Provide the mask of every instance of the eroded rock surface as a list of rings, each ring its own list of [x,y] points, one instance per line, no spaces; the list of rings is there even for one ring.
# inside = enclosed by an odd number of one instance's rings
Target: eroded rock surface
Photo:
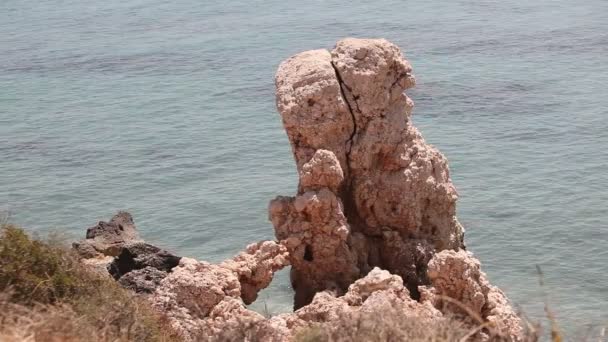
[[[161,281],[159,286],[150,298],[157,309],[167,315],[171,323],[184,339],[189,341],[218,336],[227,329],[242,330],[242,326],[256,324],[256,335],[269,334],[267,340],[285,341],[280,337],[286,332],[272,328],[272,322],[262,322],[266,319],[256,312],[246,309],[245,305],[254,301],[259,291],[269,285],[275,272],[288,265],[287,248],[270,240],[248,245],[245,251],[218,265],[198,261],[188,258],[182,258],[177,267],[173,268],[171,273]]]
[[[279,197],[270,203],[269,214],[278,238],[288,247],[292,260],[292,283],[296,292],[295,308],[308,304],[317,291],[335,288],[343,294],[350,284],[377,266],[402,276],[413,293],[417,292],[417,285],[426,284],[426,266],[434,251],[462,248],[462,229],[455,216],[456,191],[450,179],[446,158],[434,148],[426,143],[409,118],[414,104],[403,92],[415,84],[412,68],[395,45],[383,39],[346,39],[339,42],[332,51],[316,50],[295,55],[281,64],[276,75],[277,105],[290,141],[300,178],[297,195],[293,197]]]
[[[124,287],[139,293],[152,293],[161,281],[173,268],[177,266],[181,258],[155,246],[144,242],[140,237],[132,216],[128,212],[120,211],[108,222],[100,221],[97,225],[87,229],[86,239],[73,243],[73,247],[81,258],[82,262],[104,275],[110,275]]]
[[[121,276],[118,280],[119,284],[126,288],[134,291],[137,293],[152,293],[160,284],[161,280],[167,276],[167,272],[158,269],[153,267],[148,266],[141,269],[133,270]]]
[[[256,300],[259,291],[265,288],[269,285],[273,278],[274,273],[289,265],[289,261],[287,249],[283,246],[272,241],[264,241],[248,245],[245,251],[240,253],[236,256],[223,262],[218,266],[228,269],[237,275],[241,286],[241,297],[246,304],[250,304]]]
[[[90,258],[108,256],[115,256],[119,254],[123,246],[133,243],[142,241],[136,228],[132,216],[127,212],[122,211],[114,215],[109,222],[101,221],[96,225],[87,229],[86,235],[86,239],[80,241],[73,244],[74,249],[84,258]]]
[[[138,242],[121,247],[120,253],[107,265],[107,270],[114,279],[118,280],[121,285],[137,292],[152,293],[159,284],[161,280],[178,265],[181,258],[157,247],[143,242]]]
[[[269,215],[278,241],[265,241],[252,244],[236,256],[219,264],[212,264],[188,258],[176,258],[155,247],[137,242],[138,236],[120,231],[131,221],[124,216],[91,230],[90,242],[76,246],[82,254],[106,253],[114,256],[115,273],[122,285],[147,294],[156,309],[167,316],[169,321],[185,340],[291,341],[298,331],[317,325],[341,326],[351,319],[365,319],[388,312],[405,322],[423,322],[425,327],[441,326],[456,318],[470,341],[523,341],[522,324],[503,292],[490,284],[481,270],[479,261],[463,248],[463,230],[455,215],[456,191],[451,181],[446,158],[426,142],[410,120],[413,104],[404,91],[415,84],[412,68],[395,45],[383,39],[348,39],[338,42],[334,50],[312,50],[295,55],[280,65],[276,77],[276,100],[292,149],[299,177],[296,196],[280,196],[269,203]],[[291,264],[291,282],[295,293],[294,312],[267,318],[245,307],[256,299],[259,291],[269,285],[275,272]]]
[[[428,265],[428,275],[432,285],[422,288],[422,303],[429,302],[443,311],[464,316],[476,316],[478,320],[491,323],[490,327],[496,334],[508,337],[513,340],[517,340],[523,333],[521,320],[511,306],[505,294],[498,288],[490,284],[485,275],[481,270],[480,262],[468,252],[462,250],[457,252],[452,250],[445,250],[435,255]],[[446,297],[455,301],[447,301]]]
[[[516,341],[521,334],[520,323],[502,292],[488,283],[476,259],[463,250],[463,229],[455,216],[457,193],[451,181],[446,158],[435,148],[427,144],[410,119],[414,102],[403,92],[415,84],[411,66],[395,45],[383,39],[360,39],[348,38],[338,42],[332,51],[317,50],[300,53],[284,61],[279,67],[276,77],[276,103],[291,145],[299,176],[297,194],[292,197],[280,196],[269,203],[269,216],[279,241],[288,248],[292,266],[291,281],[295,292],[294,309],[302,308],[294,314],[315,321],[331,321],[337,311],[348,310],[368,302],[403,307],[404,312],[431,318],[462,313],[454,303],[466,306],[477,319],[473,324],[488,322],[500,334]],[[387,280],[392,290],[380,290],[367,297],[362,286],[367,283],[383,289]],[[355,293],[362,295],[358,303]],[[386,270],[383,275],[376,267]],[[446,297],[453,301],[446,305]]]
[[[183,258],[150,297],[156,307],[167,315],[174,326],[186,340],[198,340],[203,336],[222,340],[227,332],[236,331],[254,335],[230,337],[239,340],[290,341],[299,330],[317,324],[343,324],[345,317],[385,312],[389,308],[406,319],[419,320],[431,326],[458,316],[465,328],[472,329],[482,324],[488,326],[471,336],[479,340],[498,339],[516,341],[521,340],[521,324],[502,292],[488,283],[476,259],[463,250],[463,230],[455,216],[456,191],[450,179],[446,159],[434,148],[427,144],[410,120],[413,103],[403,92],[414,83],[410,66],[397,47],[385,40],[346,39],[338,43],[333,51],[317,50],[301,53],[282,63],[277,73],[277,105],[291,144],[299,176],[298,192],[294,197],[279,196],[269,204],[269,216],[279,243],[268,241],[250,245],[244,252],[218,265]],[[295,312],[267,318],[246,308],[270,282],[275,272],[291,263],[291,280],[295,293]]]
[[[169,272],[178,265],[181,258],[157,247],[146,243],[140,242],[123,246],[120,252],[108,267],[109,273],[117,280],[130,272],[148,267],[151,267],[164,272]]]

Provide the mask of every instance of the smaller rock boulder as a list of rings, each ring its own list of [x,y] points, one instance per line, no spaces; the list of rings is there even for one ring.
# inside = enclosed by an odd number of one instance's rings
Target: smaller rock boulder
[[[168,272],[179,264],[181,258],[157,247],[146,243],[135,243],[123,247],[120,251],[119,255],[108,265],[108,272],[117,280],[123,276],[133,271],[150,267],[164,272]]]
[[[142,269],[134,270],[120,277],[119,282],[123,287],[134,291],[138,293],[152,293],[159,285],[162,279],[163,279],[169,274],[166,272],[149,266]]]
[[[119,254],[123,246],[133,243],[142,241],[140,238],[132,217],[128,212],[120,211],[107,222],[101,221],[96,225],[87,229],[86,239],[73,244],[73,248],[84,258],[92,258],[102,255],[111,256],[115,256]]]

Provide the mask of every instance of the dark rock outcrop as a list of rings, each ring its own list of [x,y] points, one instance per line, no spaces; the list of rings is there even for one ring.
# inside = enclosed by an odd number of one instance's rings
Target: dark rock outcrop
[[[168,273],[153,267],[147,266],[147,267],[140,269],[130,271],[119,278],[118,282],[124,287],[139,293],[152,293],[159,285],[162,280],[166,277]]]
[[[141,241],[132,217],[128,212],[121,211],[111,218],[110,222],[101,221],[96,225],[87,229],[86,235],[86,239],[79,242],[73,243],[73,248],[84,258],[91,258],[104,255],[109,256],[115,256],[119,254],[123,246],[133,243]]]
[[[97,225],[87,229],[86,239],[73,244],[73,247],[82,258],[84,263],[96,268],[101,272],[108,273],[122,285],[137,292],[151,293],[173,268],[179,264],[181,258],[155,246],[143,242],[140,237],[131,215],[127,212],[122,211],[113,216],[109,222],[100,221]]]
[[[115,257],[113,261],[108,266],[109,273],[117,280],[130,272],[150,267],[154,268],[160,271],[167,272],[178,265],[181,258],[170,253],[155,246],[143,242],[137,243],[123,247],[119,255]]]

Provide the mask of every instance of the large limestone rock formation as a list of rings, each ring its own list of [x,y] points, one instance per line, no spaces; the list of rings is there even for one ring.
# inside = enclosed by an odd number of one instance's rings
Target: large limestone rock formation
[[[403,91],[415,84],[411,68],[396,46],[385,40],[344,39],[332,51],[316,50],[294,55],[280,65],[276,78],[278,108],[291,144],[299,176],[298,192],[294,197],[279,196],[269,204],[269,214],[279,243],[268,241],[250,245],[245,252],[218,265],[214,265],[185,258],[161,283],[152,297],[155,306],[168,314],[171,321],[186,339],[195,340],[205,336],[222,340],[227,331],[242,331],[244,325],[252,336],[235,337],[244,340],[290,341],[298,330],[317,324],[335,325],[344,324],[345,317],[386,312],[434,325],[455,318],[474,331],[474,339],[518,341],[522,339],[521,323],[502,292],[489,284],[477,260],[463,247],[463,230],[455,216],[456,191],[450,179],[447,161],[437,150],[426,143],[410,119],[413,103]],[[295,293],[295,312],[266,318],[246,308],[269,283],[275,271],[291,263],[291,280]]]
[[[412,68],[395,45],[383,39],[344,39],[330,52],[323,50],[309,51],[293,56],[281,64],[276,76],[277,105],[290,141],[300,177],[297,196],[293,197],[279,197],[270,203],[269,216],[275,228],[277,238],[288,247],[292,261],[292,283],[296,292],[295,308],[310,302],[316,292],[335,287],[343,294],[350,284],[377,266],[403,277],[413,295],[418,297],[418,285],[428,284],[426,273],[427,264],[434,253],[446,249],[458,250],[463,247],[463,231],[455,216],[456,191],[450,179],[447,161],[441,153],[426,143],[411,121],[412,102],[403,91],[415,85]]]
[[[403,92],[415,84],[411,66],[395,45],[383,39],[359,39],[349,38],[338,42],[333,51],[317,50],[300,53],[284,61],[279,67],[276,77],[276,103],[291,145],[299,176],[298,192],[294,197],[279,196],[269,204],[269,214],[278,240],[288,248],[292,265],[291,280],[295,293],[296,316],[309,311],[318,312],[316,302],[324,298],[336,304],[323,307],[340,308],[352,297],[353,287],[360,282],[382,283],[372,269],[378,267],[400,277],[406,287],[397,298],[407,303],[405,311],[427,317],[439,317],[444,314],[461,315],[472,324],[490,322],[494,332],[516,340],[521,336],[521,323],[502,292],[488,283],[475,258],[464,250],[463,237],[464,232],[455,215],[456,191],[451,181],[446,158],[436,149],[426,143],[410,119],[414,102]],[[337,298],[330,300],[326,291],[334,293]],[[383,300],[390,298],[383,292]]]
[[[83,256],[99,253],[114,256],[110,269],[124,286],[144,293],[186,341],[204,340],[291,341],[300,329],[316,325],[339,327],[353,320],[361,320],[389,313],[396,322],[423,322],[427,327],[438,327],[455,318],[466,332],[458,338],[477,341],[523,341],[522,324],[503,292],[490,284],[473,255],[463,249],[463,230],[455,216],[456,191],[451,181],[445,156],[426,143],[411,121],[413,103],[403,91],[415,85],[411,67],[396,46],[383,39],[351,39],[340,40],[332,51],[317,50],[300,53],[282,62],[276,75],[277,103],[293,152],[299,176],[297,194],[292,197],[280,196],[269,203],[269,215],[278,241],[265,241],[249,245],[244,252],[217,265],[186,258],[178,258],[140,241],[125,243],[122,231],[132,220],[130,215],[99,225],[98,233],[86,234],[91,241],[75,245]],[[269,285],[275,272],[291,264],[291,280],[295,293],[295,312],[267,318],[245,307],[257,298],[258,292]],[[334,341],[349,341],[348,336],[339,336]],[[136,234],[128,233],[130,239],[139,239]]]

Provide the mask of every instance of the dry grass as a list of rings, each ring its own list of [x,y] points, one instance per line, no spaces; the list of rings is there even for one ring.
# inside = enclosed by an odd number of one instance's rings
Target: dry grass
[[[145,300],[123,289],[112,279],[96,273],[82,266],[70,250],[57,245],[29,238],[22,230],[12,225],[3,224],[0,233],[0,341],[172,341],[177,340],[173,331],[163,319],[148,304]]]
[[[492,335],[489,325],[480,320],[478,324],[473,316],[467,319],[452,317],[447,317],[443,320],[430,322],[424,319],[404,316],[402,312],[395,309],[390,309],[379,312],[355,312],[343,314],[338,321],[327,324],[319,324],[300,330],[296,335],[296,342],[364,342],[368,341],[389,342],[405,341],[418,342],[449,342],[481,341],[506,342],[509,340],[499,335]],[[539,340],[537,327],[527,326],[525,330],[524,342],[534,342]],[[470,324],[464,324],[467,320]]]
[[[89,288],[90,283],[101,281],[88,275],[73,256],[67,251],[61,248],[54,247],[44,242],[31,239],[20,229],[11,225],[2,225],[0,235],[0,290],[11,289],[13,301],[29,305],[35,303],[52,304],[64,298],[71,298],[80,294]]]
[[[392,309],[381,313],[375,312],[356,312],[343,315],[340,320],[331,324],[320,324],[299,331],[296,336],[296,342],[348,342],[380,341],[391,342],[395,341],[432,342],[459,341],[466,337],[471,330],[456,320],[446,319],[439,322],[429,323],[424,320],[413,317],[406,317]]]
[[[112,279],[96,273],[81,265],[71,250],[53,242],[32,239],[20,229],[5,222],[0,222],[0,342],[9,341],[70,341],[178,341],[176,334],[166,321],[151,308],[146,300],[121,287]],[[297,331],[295,342],[328,342],[407,341],[418,342],[477,341],[481,332],[489,332],[482,323],[473,328],[463,325],[462,320],[449,319],[431,324],[423,320],[404,316],[394,309],[381,312],[367,313],[358,312],[345,314],[336,322],[329,324],[319,324]],[[242,322],[232,326],[226,326],[219,336],[208,336],[202,331],[199,337],[201,341],[264,341],[258,338],[260,330],[264,330],[264,326],[254,322]],[[549,325],[550,338],[554,342],[560,342],[564,339],[554,315],[550,309],[545,295],[545,308]],[[528,341],[538,340],[538,325],[527,325]],[[601,329],[598,340],[605,341],[606,332]],[[541,288],[544,284],[542,270],[538,269]],[[492,337],[489,341],[503,341],[498,337]],[[270,316],[265,306],[266,319]],[[596,338],[586,339],[581,340],[598,341]]]

